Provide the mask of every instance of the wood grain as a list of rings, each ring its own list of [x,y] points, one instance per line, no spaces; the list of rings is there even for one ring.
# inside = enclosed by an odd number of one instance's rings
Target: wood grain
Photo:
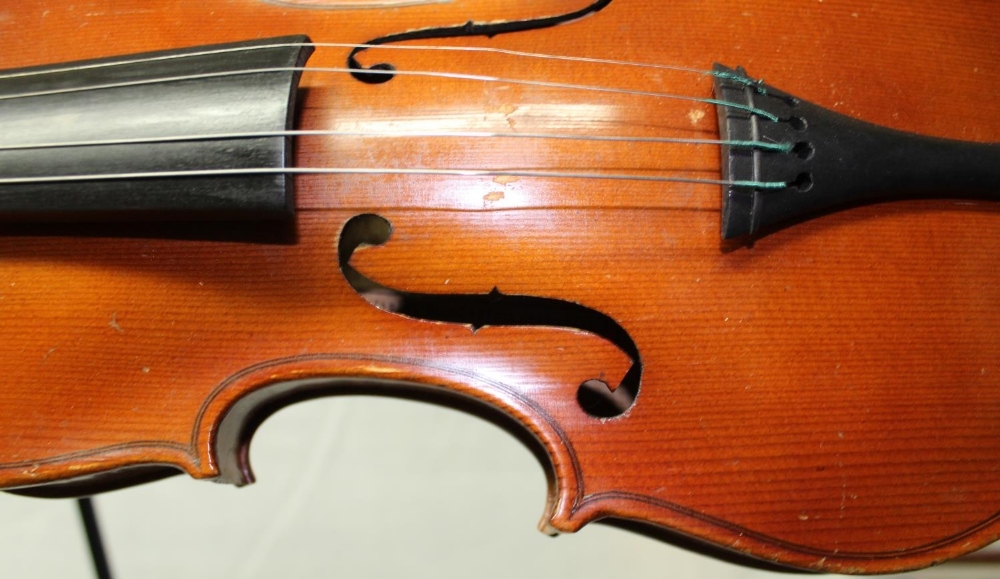
[[[983,202],[914,201],[855,208],[782,229],[747,246],[719,242],[719,189],[715,186],[583,180],[313,175],[298,177],[297,242],[286,244],[6,233],[0,239],[0,488],[25,490],[150,465],[240,484],[251,480],[245,450],[260,414],[309,393],[316,379],[330,379],[326,388],[394,392],[403,384],[447,392],[502,410],[546,450],[554,477],[543,528],[571,532],[598,518],[613,517],[655,524],[752,557],[808,569],[850,573],[895,571],[929,565],[976,549],[1000,537],[1000,294],[995,257],[1000,254],[1000,205]],[[969,140],[1000,141],[1000,110],[989,96],[1000,89],[998,15],[990,2],[965,2],[959,10],[931,2],[670,2],[615,0],[608,9],[578,22],[533,33],[439,42],[709,68],[714,61],[745,67],[768,83],[840,112],[900,129]],[[241,0],[58,3],[33,0],[6,7],[0,20],[5,68],[302,32],[320,41],[358,42],[411,28],[537,16],[579,9],[585,2],[496,2],[481,0],[377,10],[322,10]],[[298,128],[378,131],[433,130],[546,132],[718,138],[712,108],[702,103],[496,83],[401,77],[380,86],[363,85],[343,74],[306,72]],[[627,356],[599,336],[557,328],[489,327],[481,329],[415,320],[376,309],[348,286],[339,268],[336,246],[345,222],[367,212],[389,219],[394,233],[386,245],[359,250],[351,263],[379,283],[406,291],[443,294],[501,292],[569,300],[607,314],[628,331],[640,350],[644,372],[638,399],[626,415],[606,421],[588,416],[576,403],[577,386],[595,376],[616,384],[629,368]],[[377,136],[298,139],[296,163],[302,166],[479,168],[629,172],[665,171],[718,179],[718,151],[715,147],[506,139],[403,139]],[[366,63],[388,58],[401,69],[449,71],[710,96],[709,78],[685,73],[477,53],[385,51],[362,56]],[[319,49],[310,66],[342,66],[346,49]]]

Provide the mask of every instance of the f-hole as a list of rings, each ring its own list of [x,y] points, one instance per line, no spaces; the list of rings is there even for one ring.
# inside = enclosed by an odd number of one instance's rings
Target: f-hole
[[[637,347],[627,331],[609,316],[580,304],[553,298],[504,294],[497,287],[484,294],[429,294],[408,292],[383,285],[362,274],[349,263],[353,253],[360,247],[382,245],[388,241],[392,232],[392,225],[380,215],[365,214],[356,216],[345,224],[338,245],[339,266],[346,280],[356,292],[373,306],[384,311],[414,319],[467,325],[474,331],[487,326],[539,326],[579,330],[601,337],[616,346],[631,359],[632,364],[621,383],[613,388],[602,380],[594,378],[584,380],[577,390],[577,400],[582,410],[593,417],[610,418],[621,416],[633,405],[638,394],[642,372],[642,365]]]
[[[597,0],[584,7],[569,13],[525,20],[490,22],[476,22],[471,20],[461,25],[418,29],[375,38],[353,49],[348,56],[347,64],[355,79],[365,83],[375,85],[387,82],[394,78],[392,71],[397,70],[393,64],[384,62],[365,67],[356,59],[360,53],[376,46],[409,41],[482,36],[492,38],[499,35],[545,29],[574,21],[603,10],[610,4],[613,0]]]

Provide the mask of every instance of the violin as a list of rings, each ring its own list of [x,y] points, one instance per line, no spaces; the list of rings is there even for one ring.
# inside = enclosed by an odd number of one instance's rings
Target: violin
[[[255,429],[277,409],[312,397],[360,393],[434,400],[495,419],[544,457],[550,483],[542,530],[573,533],[594,520],[619,520],[663,530],[732,555],[813,571],[880,573],[927,567],[1000,539],[1000,291],[994,261],[1000,250],[1000,164],[996,12],[990,2],[968,2],[958,11],[927,2],[645,2],[640,0],[428,1],[373,3],[333,0],[91,2],[87,9],[31,0],[4,9],[0,58],[0,352],[0,488],[20,495],[58,497],[94,494],[178,474],[242,486],[253,481],[247,451]]]

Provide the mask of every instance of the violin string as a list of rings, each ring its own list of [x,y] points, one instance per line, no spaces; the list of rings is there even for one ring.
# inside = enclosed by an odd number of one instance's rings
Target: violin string
[[[546,81],[505,78],[495,76],[464,73],[409,70],[364,70],[365,74],[392,76],[405,76],[437,78],[571,90],[595,92],[678,100],[707,104],[734,109],[766,118],[777,123],[780,119],[770,112],[747,105],[715,99],[661,92]],[[339,67],[269,67],[263,68],[213,72],[109,83],[80,87],[73,87],[0,95],[0,101],[138,86],[150,85],[163,83],[268,73],[297,72],[349,74],[359,72],[349,68]]]
[[[170,178],[217,177],[234,177],[256,175],[388,175],[415,176],[500,177],[555,179],[574,179],[655,182],[668,182],[743,187],[766,190],[784,189],[790,185],[784,182],[775,182],[697,178],[674,175],[649,175],[585,172],[540,171],[526,170],[437,169],[423,168],[313,167],[237,168],[194,170],[171,170],[144,172],[18,177],[0,178],[0,185],[24,185],[148,179]]]
[[[692,178],[677,176],[511,170],[502,171],[455,169],[315,168],[286,168],[215,169],[209,170],[0,178],[0,185],[127,179],[226,176],[254,174],[377,174],[494,177],[504,176],[567,179],[595,179],[676,182],[775,189],[787,187],[787,183]],[[533,133],[456,132],[390,133],[369,133],[345,131],[274,131],[200,135],[184,135],[149,138],[115,139],[0,146],[0,150],[11,150],[125,144],[135,144],[216,139],[288,136],[433,137],[479,138],[493,137],[539,139],[572,139],[596,141],[666,143],[697,145],[714,145],[788,152],[790,144],[753,141]],[[208,78],[274,72],[290,72],[359,73],[428,77],[610,93],[690,101],[737,109],[778,122],[777,117],[765,111],[737,103],[677,94],[578,84],[503,78],[495,76],[445,72],[339,68],[278,67],[240,70],[129,81],[85,87],[74,87],[0,96],[4,100]],[[304,46],[339,48],[377,48],[393,50],[411,50],[491,53],[517,57],[677,71],[724,78],[754,85],[760,82],[737,74],[678,66],[593,58],[544,54],[488,47],[464,47],[330,43],[272,43],[248,47],[233,47],[68,66],[53,69],[0,73],[0,79],[5,79],[215,54],[257,49]]]
[[[544,140],[570,140],[604,142],[728,146],[732,148],[753,149],[785,153],[791,152],[793,145],[789,143],[776,143],[748,140],[729,140],[659,137],[638,137],[618,135],[584,135],[545,133],[525,133],[470,131],[431,131],[375,132],[336,130],[283,130],[279,131],[265,131],[197,134],[148,137],[34,143],[11,145],[0,145],[0,151],[14,151],[44,149],[101,146],[152,144],[214,140],[252,139],[259,138],[320,136],[328,137],[403,138],[454,138],[485,139],[502,138]]]
[[[299,47],[360,49],[378,49],[402,51],[429,51],[495,54],[520,58],[606,65],[682,72],[731,80],[757,86],[761,81],[746,76],[725,71],[709,70],[683,66],[588,57],[548,54],[490,47],[417,45],[401,45],[353,43],[319,42],[287,43],[282,42],[249,46],[217,48],[187,52],[182,54],[168,54],[130,58],[123,58],[115,61],[68,65],[42,70],[13,71],[0,74],[0,79],[17,78],[112,67],[202,56],[207,56],[252,50]]]

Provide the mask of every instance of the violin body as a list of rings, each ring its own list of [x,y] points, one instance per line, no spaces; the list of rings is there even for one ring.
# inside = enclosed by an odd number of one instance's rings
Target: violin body
[[[505,421],[545,455],[552,476],[543,529],[570,533],[599,518],[622,519],[664,528],[742,555],[806,569],[853,573],[896,571],[935,564],[1000,538],[1000,286],[1000,206],[993,202],[924,199],[860,206],[789,225],[748,242],[719,241],[719,185],[499,176],[296,174],[294,239],[275,242],[144,235],[129,230],[6,223],[0,230],[0,488],[27,494],[70,495],[104,490],[173,472],[240,485],[252,481],[246,452],[255,426],[278,407],[312,396],[356,392],[453,398]],[[801,98],[869,122],[934,136],[984,142],[1000,141],[1000,110],[989,96],[1000,89],[998,18],[991,2],[969,2],[954,11],[929,2],[823,2],[789,8],[788,3],[613,0],[605,9],[560,26],[487,38],[453,38],[422,43],[711,68],[713,61],[743,67]],[[517,21],[580,10],[586,1],[465,1],[364,9],[347,2],[95,1],[84,7],[32,0],[2,9],[0,60],[4,69],[303,33],[317,42],[361,43],[401,31],[476,22]],[[711,103],[449,78],[399,76],[381,84],[307,70],[302,74],[295,127],[396,134],[416,129],[719,138]],[[374,136],[296,138],[294,165],[349,167],[453,167],[483,170],[596,171],[620,174],[662,170],[718,180],[719,147],[654,143],[486,138],[391,138]],[[390,61],[398,70],[425,70],[711,96],[711,78],[685,72],[476,52],[371,50],[363,62]],[[511,310],[555,304],[596,324],[486,323],[401,314],[360,289],[351,272],[399,294],[428,296],[447,311],[449,296],[482,296]],[[588,380],[618,386],[642,360],[637,395],[622,410],[601,416],[581,408],[579,389]],[[378,242],[363,239],[345,250],[345,238],[358,218],[384,228]],[[349,48],[318,48],[309,67],[343,67]],[[626,332],[638,357],[608,337]]]

